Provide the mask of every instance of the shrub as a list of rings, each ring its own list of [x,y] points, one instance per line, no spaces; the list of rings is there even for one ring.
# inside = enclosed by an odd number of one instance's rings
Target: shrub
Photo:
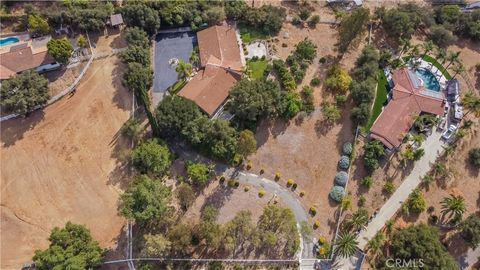
[[[312,28],[315,28],[316,26],[320,21],[320,17],[319,15],[315,15],[311,17],[308,21],[308,26]]]
[[[238,188],[240,184],[238,181],[235,181],[234,184],[234,188]]]
[[[309,212],[312,216],[315,216],[317,212],[316,208],[314,207],[310,207]]]
[[[350,142],[346,142],[342,147],[342,151],[344,155],[348,156],[351,155],[351,154],[353,150],[352,144]]]
[[[305,195],[305,190],[304,192],[303,190],[299,192],[299,196],[302,197]]]
[[[261,199],[266,193],[266,191],[262,189],[262,190],[259,191],[258,195]]]
[[[244,187],[244,191],[247,192],[251,189],[250,188],[248,185]]]
[[[388,181],[384,184],[383,188],[383,191],[389,195],[393,194],[395,190],[395,186],[392,181]]]
[[[336,98],[335,96],[337,106],[343,107],[345,104],[347,100],[347,96],[345,95],[336,95]]]
[[[251,162],[248,162],[246,166],[246,169],[249,170],[253,167],[252,166]]]
[[[289,46],[285,43],[282,43],[282,47],[286,48],[287,47]]]
[[[292,24],[295,25],[300,25],[302,21],[301,20],[298,16],[294,16],[292,19]]]
[[[219,180],[222,185],[225,181],[227,179],[223,176],[221,176]]]
[[[339,160],[338,164],[341,169],[348,169],[350,164],[350,160],[348,156],[341,156],[340,160]]]
[[[313,225],[313,228],[316,229],[320,227],[320,222],[317,220],[316,220]]]
[[[310,17],[311,13],[311,12],[308,7],[304,6],[303,6],[299,8],[299,15],[298,13],[299,18],[303,21],[307,20]]]
[[[326,63],[326,57],[322,57],[319,59],[319,63],[322,64]]]
[[[468,153],[469,161],[474,167],[479,168],[480,168],[480,148],[472,148]]]
[[[233,179],[229,179],[227,183],[228,186],[232,188],[236,186],[235,185],[236,181]]]
[[[358,205],[359,207],[363,207],[365,205],[366,199],[362,194],[359,198]]]
[[[335,177],[335,181],[336,185],[343,186],[345,186],[348,180],[348,174],[346,172],[342,171],[341,171],[337,173]]]
[[[292,186],[295,182],[293,179],[288,179],[287,183],[287,187],[288,187]]]
[[[343,187],[339,186],[334,186],[329,194],[330,198],[339,203],[340,203],[345,195],[345,190]]]
[[[310,85],[313,86],[319,86],[320,84],[320,79],[317,77],[315,77],[311,80]]]
[[[274,179],[276,180],[274,181],[278,181],[281,177],[281,173],[277,172],[275,175]]]
[[[370,188],[372,186],[373,182],[373,178],[371,176],[367,176],[361,179],[361,185],[367,188]]]
[[[259,173],[262,174],[266,171],[262,168],[263,169],[260,169]]]

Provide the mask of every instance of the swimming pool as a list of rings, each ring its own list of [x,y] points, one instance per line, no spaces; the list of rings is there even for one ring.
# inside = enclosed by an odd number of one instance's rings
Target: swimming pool
[[[432,91],[439,92],[440,90],[440,85],[434,74],[432,74],[432,72],[426,69],[417,69],[415,72],[416,74],[424,83],[425,88]]]
[[[15,37],[7,37],[9,38],[0,39],[0,47],[9,45],[17,43],[20,41],[19,38]]]

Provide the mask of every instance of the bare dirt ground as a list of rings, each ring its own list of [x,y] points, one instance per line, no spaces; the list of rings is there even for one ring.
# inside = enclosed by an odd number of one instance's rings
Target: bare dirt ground
[[[62,226],[68,221],[84,224],[91,230],[93,238],[98,240],[103,247],[113,247],[126,221],[117,215],[117,206],[120,186],[124,183],[124,174],[121,164],[120,155],[130,144],[119,136],[119,130],[129,116],[131,105],[131,94],[120,84],[122,68],[116,56],[104,59],[95,61],[80,84],[75,95],[65,98],[41,111],[36,112],[26,119],[15,119],[2,123],[1,136],[1,247],[1,269],[17,269],[25,262],[30,261],[34,250],[46,248],[48,244],[47,238],[53,226]]]
[[[63,69],[46,73],[45,76],[49,81],[49,93],[51,97],[59,93],[71,85],[79,75],[88,62],[84,61],[71,68],[67,69]]]
[[[317,46],[317,56],[307,71],[303,82],[299,85],[298,90],[309,84],[312,78],[319,77],[322,82],[320,86],[314,88],[314,92],[316,111],[302,122],[296,119],[286,123],[282,121],[271,122],[265,121],[260,124],[256,134],[258,146],[257,153],[250,157],[253,173],[258,173],[260,169],[264,168],[266,177],[272,179],[277,172],[282,175],[280,182],[285,184],[288,179],[293,179],[298,185],[295,194],[305,190],[305,196],[300,199],[306,209],[314,206],[317,210],[316,216],[312,218],[312,222],[317,219],[321,225],[316,231],[316,235],[333,236],[336,223],[335,214],[337,210],[337,204],[330,201],[328,194],[333,186],[334,177],[338,170],[337,163],[341,155],[341,147],[345,142],[353,140],[353,129],[349,114],[351,104],[347,104],[343,111],[343,115],[338,124],[331,127],[324,126],[320,105],[324,100],[333,100],[333,96],[324,87],[323,82],[327,70],[333,63],[337,63],[343,68],[350,71],[354,67],[354,63],[365,43],[366,35],[359,40],[359,44],[348,53],[344,55],[342,59],[338,59],[335,45],[337,41],[337,28],[328,24],[318,24],[315,29],[294,26],[290,23],[285,23],[274,43],[277,57],[285,60],[296,44],[306,38],[311,39]],[[315,11],[311,14],[319,14],[323,20],[334,20],[335,16],[332,10],[321,3],[314,3]],[[283,6],[287,7],[289,15],[296,15],[295,6],[288,3],[282,2]],[[319,64],[320,57],[325,57],[330,60],[325,64]],[[288,47],[281,46],[284,42]]]

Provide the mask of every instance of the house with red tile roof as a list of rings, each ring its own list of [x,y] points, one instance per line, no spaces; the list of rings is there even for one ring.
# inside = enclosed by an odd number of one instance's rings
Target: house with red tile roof
[[[407,68],[403,68],[393,72],[392,79],[394,86],[392,90],[392,98],[383,110],[379,117],[375,121],[370,131],[370,137],[383,143],[385,147],[391,150],[396,149],[400,146],[405,136],[411,128],[417,116],[423,113],[427,113],[435,115],[443,115],[445,104],[445,98],[442,92],[433,92],[425,88],[422,81],[418,78],[413,70]]]
[[[239,43],[234,26],[224,22],[223,24],[213,26],[198,32],[197,37],[199,49],[201,69],[182,89],[178,94],[183,97],[193,101],[206,113],[212,118],[226,101],[228,97],[230,90],[242,77],[244,66],[242,62]]]
[[[0,80],[4,80],[13,77],[17,74],[30,69],[35,69],[39,72],[55,69],[61,66],[59,65],[53,57],[48,54],[48,50],[46,44],[50,38],[49,36],[40,39],[28,41],[17,45],[13,45],[8,48],[3,49],[0,53]]]

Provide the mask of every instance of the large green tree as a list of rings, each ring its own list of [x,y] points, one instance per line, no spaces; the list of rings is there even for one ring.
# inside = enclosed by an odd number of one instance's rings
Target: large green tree
[[[150,64],[151,60],[150,59],[150,52],[148,48],[143,47],[135,45],[129,45],[125,51],[121,54],[121,58],[123,62],[127,64],[130,63],[136,62],[148,67]]]
[[[459,269],[457,264],[440,241],[440,236],[438,229],[424,224],[419,225],[413,226],[395,232],[391,239],[390,256],[388,257],[407,261],[412,260],[419,262],[420,258],[424,265],[422,269]],[[393,269],[391,268],[384,268],[387,269]],[[401,269],[399,268],[392,268],[395,269]]]
[[[472,214],[466,219],[462,222],[461,227],[461,235],[466,242],[468,243],[471,248],[477,248],[480,243],[480,218],[476,214]]]
[[[187,171],[187,174],[192,183],[196,185],[206,185],[211,178],[210,172],[211,174],[211,170],[210,166],[204,163],[188,163],[186,167]]]
[[[139,145],[133,150],[132,155],[132,160],[135,167],[139,172],[145,174],[149,174],[157,176],[162,176],[167,173],[170,167],[172,160],[172,155],[169,150],[167,146],[162,142],[156,139],[150,139]]]
[[[150,35],[154,35],[160,27],[160,19],[157,11],[153,9],[145,4],[138,2],[126,5],[121,8],[121,12],[128,26],[136,26],[143,29]]]
[[[134,219],[141,223],[147,223],[154,220],[162,221],[164,219],[169,218],[172,214],[172,207],[170,206],[171,196],[171,189],[158,180],[153,180],[145,175],[141,175],[131,183],[129,187],[121,197],[121,206],[120,210],[123,216],[129,219]]]
[[[368,172],[372,172],[379,167],[379,159],[385,155],[385,150],[383,145],[380,141],[374,140],[371,141],[364,145],[364,165]]]
[[[237,152],[237,139],[238,135],[236,130],[230,126],[228,121],[220,119],[211,120],[204,116],[201,116],[190,122],[186,125],[182,132],[187,141],[212,157],[218,159],[231,162]]]
[[[90,231],[84,226],[67,222],[64,228],[60,228],[56,227],[52,230],[49,238],[50,244],[48,248],[44,250],[36,250],[33,259],[35,265],[35,269],[41,270],[64,269],[94,269],[100,265],[104,256],[104,252],[100,247],[98,243],[91,238]]]
[[[243,248],[244,243],[250,240],[252,235],[255,230],[255,226],[252,220],[252,215],[250,211],[246,210],[242,210],[237,213],[233,219],[228,222],[224,225],[225,236],[224,245],[226,245],[226,249],[232,252],[236,250],[239,246]]]
[[[246,121],[256,122],[263,117],[274,117],[282,114],[285,109],[286,103],[286,96],[277,83],[271,80],[254,80],[252,81],[245,79],[237,83],[230,92],[230,101],[226,104],[227,109],[239,119]]]
[[[150,41],[148,36],[146,32],[142,29],[138,27],[128,27],[125,33],[125,39],[128,45],[133,46],[139,46],[145,48],[149,48],[150,44]]]
[[[156,117],[162,136],[167,137],[175,137],[179,135],[188,123],[189,123],[201,116],[202,114],[197,105],[192,101],[179,96],[174,95],[170,95],[165,97],[159,104],[156,110]]]
[[[0,90],[0,105],[7,111],[16,113],[23,116],[34,110],[36,106],[41,106],[47,103],[49,98],[48,87],[48,80],[38,74],[36,71],[31,70],[25,72],[10,79],[3,81]]]
[[[365,32],[367,24],[369,20],[369,10],[366,8],[358,8],[348,15],[343,17],[340,24],[339,31],[339,40],[338,45],[340,53],[346,52],[353,42],[355,41]]]
[[[163,257],[169,253],[171,247],[171,243],[166,237],[161,234],[149,234],[151,233],[144,235],[144,245],[141,253],[145,256],[150,257]]]
[[[136,62],[131,62],[133,63],[129,63],[123,77],[123,82],[126,87],[132,91],[139,95],[143,92],[149,90],[153,83],[153,72],[150,67],[148,67]]]
[[[67,64],[71,55],[73,51],[73,47],[69,40],[65,37],[64,38],[56,39],[52,39],[47,43],[48,53],[58,62],[62,64]]]
[[[50,27],[47,21],[43,18],[37,15],[29,15],[28,18],[28,25],[30,33],[35,36],[40,36],[47,35],[50,31]]]

